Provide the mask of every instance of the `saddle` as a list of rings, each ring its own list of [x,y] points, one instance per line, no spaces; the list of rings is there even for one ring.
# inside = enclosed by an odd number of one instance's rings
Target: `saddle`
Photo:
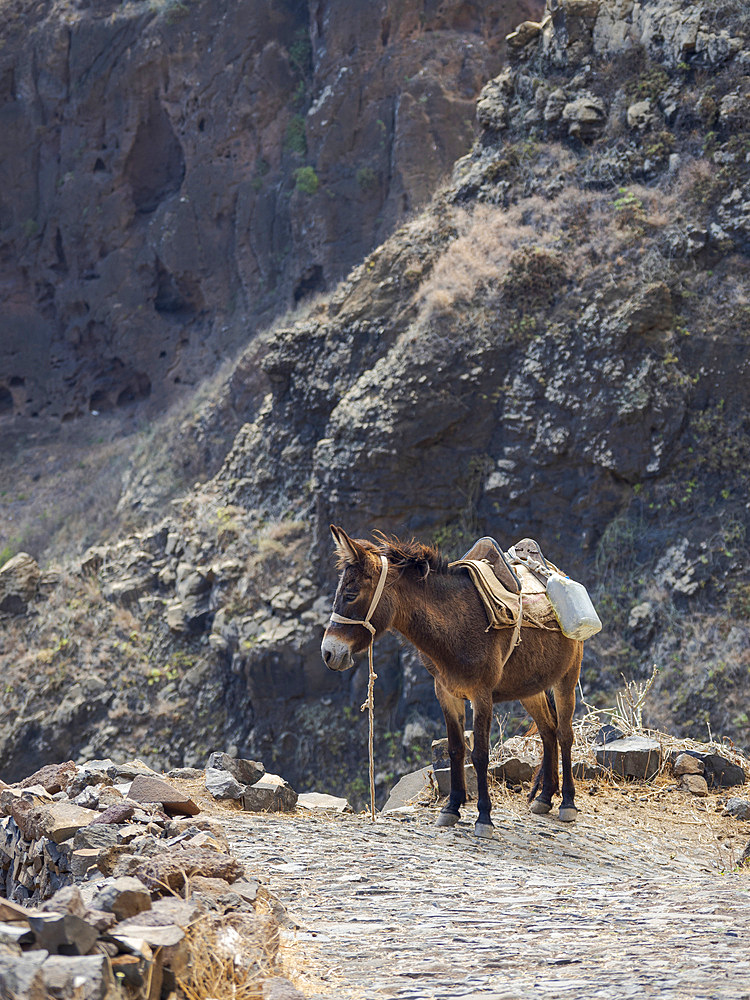
[[[532,627],[560,631],[560,625],[546,592],[547,581],[552,574],[561,572],[543,556],[540,546],[535,540],[527,538],[515,544],[505,553],[493,538],[486,536],[477,541],[462,558],[450,564],[467,570],[483,602],[489,623],[487,628]]]

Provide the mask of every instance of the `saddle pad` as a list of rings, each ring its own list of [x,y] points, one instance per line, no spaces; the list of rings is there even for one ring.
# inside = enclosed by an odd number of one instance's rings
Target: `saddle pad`
[[[514,626],[518,622],[520,600],[519,595],[511,592],[498,580],[492,567],[487,561],[461,559],[449,565],[466,569],[479,594],[485,609],[489,623],[488,628],[505,628]],[[538,591],[539,583],[530,572],[528,576],[534,580],[534,591],[527,591],[524,580],[519,573],[522,584],[522,627],[536,627],[559,631],[559,624],[546,594]]]
[[[539,595],[546,594],[546,583],[541,581],[535,574],[525,566],[521,564],[514,564],[514,570],[520,581],[523,595]]]

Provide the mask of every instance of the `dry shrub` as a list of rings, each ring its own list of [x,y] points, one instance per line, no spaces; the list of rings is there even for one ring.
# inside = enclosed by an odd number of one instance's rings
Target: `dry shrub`
[[[293,520],[283,520],[270,523],[259,532],[257,539],[257,549],[248,561],[248,571],[256,581],[260,588],[269,586],[293,572],[299,575],[304,575],[309,542],[308,527],[304,522]]]
[[[274,917],[254,914],[237,913],[224,915],[207,914],[187,929],[186,934],[190,955],[186,970],[178,980],[179,992],[188,1000],[260,1000],[263,981],[273,973],[279,949],[279,927]]]
[[[503,281],[504,292],[520,309],[531,309],[550,304],[556,297],[564,286],[568,277],[565,261],[559,252],[536,245],[521,247],[512,255],[507,273]]]
[[[690,160],[680,167],[674,182],[671,194],[678,203],[690,203],[694,204],[703,202],[716,185],[718,169],[713,161],[705,157]]]
[[[525,199],[522,207],[514,206],[508,208],[479,204],[471,211],[461,210],[456,213],[455,224],[459,234],[436,263],[430,276],[422,285],[417,294],[421,323],[425,324],[437,317],[469,303],[477,292],[483,289],[497,287],[508,270],[514,252],[523,246],[545,247],[552,243],[557,227],[550,205],[542,199]]]

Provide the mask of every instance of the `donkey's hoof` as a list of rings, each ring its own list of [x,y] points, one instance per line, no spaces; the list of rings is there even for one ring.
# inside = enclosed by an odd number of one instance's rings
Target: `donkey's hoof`
[[[451,827],[455,825],[459,822],[460,816],[455,813],[445,811],[441,811],[438,815],[436,823],[436,827]]]
[[[542,815],[549,813],[551,810],[552,806],[542,800],[537,798],[530,804],[530,809],[533,814]]]
[[[568,823],[575,822],[577,818],[578,810],[576,807],[564,807],[560,806],[558,814],[560,821]]]
[[[492,839],[494,834],[494,827],[491,823],[488,824],[477,822],[474,829],[475,835],[476,837],[484,839]]]

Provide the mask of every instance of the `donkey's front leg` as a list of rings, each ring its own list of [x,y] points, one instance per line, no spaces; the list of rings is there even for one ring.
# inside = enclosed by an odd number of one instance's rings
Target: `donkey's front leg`
[[[488,788],[488,773],[490,730],[492,718],[492,697],[490,691],[472,699],[474,742],[472,761],[476,772],[478,796],[478,819],[475,825],[475,835],[482,838],[492,839],[494,828],[491,818],[491,801]]]
[[[437,826],[442,827],[454,826],[460,820],[460,808],[466,801],[466,786],[464,765],[465,749],[464,729],[465,725],[465,708],[463,700],[452,695],[443,688],[436,678],[435,685],[436,695],[443,711],[446,724],[451,776],[451,789],[448,802],[438,815]]]

